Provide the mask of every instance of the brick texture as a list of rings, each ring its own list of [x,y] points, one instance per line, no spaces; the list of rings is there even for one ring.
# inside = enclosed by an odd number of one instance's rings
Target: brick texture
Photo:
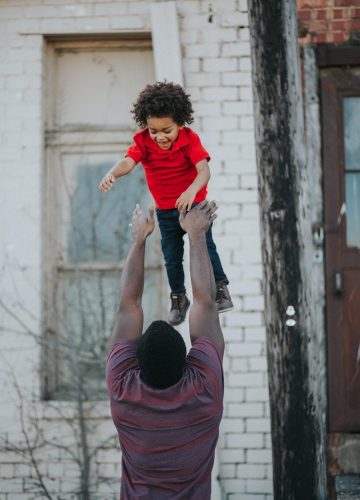
[[[348,42],[352,35],[360,31],[360,13],[359,15],[360,0],[297,0],[299,40],[301,45],[330,43],[339,44]]]

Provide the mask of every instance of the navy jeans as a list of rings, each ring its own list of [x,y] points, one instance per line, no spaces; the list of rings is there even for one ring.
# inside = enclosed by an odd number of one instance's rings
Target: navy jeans
[[[164,210],[156,209],[157,216],[161,235],[161,246],[164,257],[169,284],[172,292],[177,293],[185,291],[185,285],[183,265],[184,241],[183,237],[186,234],[181,227],[179,221],[179,211],[175,209]],[[229,282],[223,270],[219,256],[217,252],[212,236],[211,226],[206,234],[207,247],[213,269],[215,281],[218,282],[222,281],[228,284]]]

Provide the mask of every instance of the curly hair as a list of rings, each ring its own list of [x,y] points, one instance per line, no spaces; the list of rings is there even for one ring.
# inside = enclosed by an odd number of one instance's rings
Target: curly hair
[[[186,359],[186,345],[180,333],[165,321],[159,320],[152,323],[141,337],[138,344],[136,354],[140,369],[142,380],[148,385],[154,388],[163,389],[171,386],[177,383],[182,377]]]
[[[134,116],[136,123],[142,128],[147,127],[147,119],[151,117],[161,118],[164,117],[171,117],[175,123],[181,126],[193,122],[193,111],[190,99],[190,95],[186,94],[182,86],[169,82],[157,82],[152,85],[147,85],[140,94],[131,111]]]

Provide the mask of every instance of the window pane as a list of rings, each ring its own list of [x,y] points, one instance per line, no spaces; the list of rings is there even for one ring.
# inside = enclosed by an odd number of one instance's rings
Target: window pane
[[[74,190],[70,200],[70,222],[68,227],[67,246],[67,255],[66,262],[74,263],[94,261],[111,262],[117,262],[125,258],[129,247],[130,235],[129,223],[136,202],[140,203],[145,210],[148,204],[148,194],[142,169],[139,165],[130,174],[117,181],[109,192],[105,193],[99,192],[98,185],[103,175],[112,165],[108,164],[99,165],[86,164],[79,166],[76,170],[76,176]]]
[[[112,331],[118,301],[120,272],[101,271],[93,272],[78,271],[80,272],[67,271],[59,273],[59,280],[57,294],[57,323],[58,327],[57,336],[57,377],[58,381],[55,399],[103,399],[107,397],[105,381],[105,364],[109,338]],[[160,317],[160,313],[156,307],[157,301],[153,300],[152,290],[160,290],[160,276],[157,270],[148,270],[145,278],[143,308],[145,329],[150,322]]]
[[[129,175],[124,176],[115,182],[111,190],[106,193],[101,193],[98,188],[99,183],[103,176],[111,167],[120,155],[95,151],[83,151],[79,146],[79,152],[64,152],[60,157],[60,163],[54,182],[55,187],[51,197],[53,216],[53,227],[57,249],[56,253],[58,265],[91,262],[118,262],[126,257],[131,234],[129,226],[135,204],[139,202],[144,211],[149,205],[151,200],[145,180],[143,170],[140,165],[136,166]],[[158,243],[156,236],[149,239],[147,257],[147,263],[156,261],[155,248]]]
[[[360,169],[360,97],[345,97],[343,102],[344,124],[344,137],[345,159],[345,165],[346,169]]]
[[[360,173],[346,173],[346,209],[347,231],[347,246],[353,246],[360,247]]]

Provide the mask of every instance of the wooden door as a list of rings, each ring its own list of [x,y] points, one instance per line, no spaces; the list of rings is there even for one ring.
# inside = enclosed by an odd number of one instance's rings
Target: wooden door
[[[321,71],[321,81],[324,179],[325,209],[326,294],[328,362],[329,430],[333,432],[360,432],[360,246],[360,67],[331,67]]]

